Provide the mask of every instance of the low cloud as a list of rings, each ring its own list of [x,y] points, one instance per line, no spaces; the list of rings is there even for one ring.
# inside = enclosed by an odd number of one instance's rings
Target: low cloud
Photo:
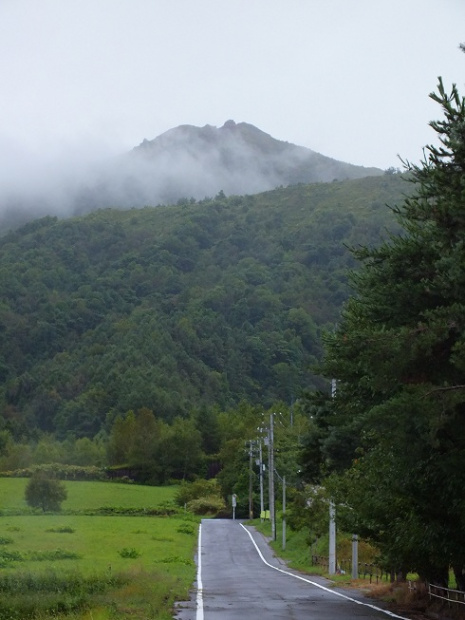
[[[95,145],[67,146],[48,153],[21,148],[8,141],[0,142],[0,225],[3,230],[36,217],[55,215],[62,217],[85,213],[104,207],[125,208],[174,203],[181,198],[201,199],[214,196],[221,190],[226,194],[252,194],[284,185],[358,177],[381,173],[377,170],[352,166],[323,156],[308,149],[277,140],[251,125],[229,121],[219,129],[209,125],[202,128],[186,125],[168,131],[152,141],[145,140],[132,151],[117,155]]]

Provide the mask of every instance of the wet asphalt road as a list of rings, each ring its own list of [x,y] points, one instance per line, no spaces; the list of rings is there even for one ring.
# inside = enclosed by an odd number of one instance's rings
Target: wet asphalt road
[[[243,526],[239,521],[225,520],[203,520],[200,533],[200,556],[197,560],[199,571],[191,603],[181,605],[175,617],[179,620],[341,620],[347,619],[380,620],[402,617],[385,610],[373,608],[374,603],[356,593],[331,588],[331,583],[322,578],[303,575],[290,569],[271,552],[264,538],[252,528]]]

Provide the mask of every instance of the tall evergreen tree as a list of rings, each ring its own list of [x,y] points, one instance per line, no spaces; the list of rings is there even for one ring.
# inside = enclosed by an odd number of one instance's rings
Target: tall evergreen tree
[[[465,246],[465,101],[454,86],[448,94],[440,78],[437,91],[429,96],[442,106],[444,119],[430,123],[439,137],[439,146],[427,146],[421,165],[405,164],[415,191],[395,210],[403,231],[375,249],[364,247],[353,252],[362,262],[362,269],[352,277],[356,294],[348,302],[335,332],[327,337],[323,372],[328,378],[337,377],[337,394],[324,406],[315,400],[315,430],[307,445],[307,458],[316,453],[326,471],[345,471],[336,485],[350,509],[347,513],[347,523],[375,541],[382,549],[386,562],[397,569],[417,570],[426,581],[447,584],[449,565],[455,568],[459,586],[463,587],[461,575],[465,562],[465,504],[463,493],[465,482]]]

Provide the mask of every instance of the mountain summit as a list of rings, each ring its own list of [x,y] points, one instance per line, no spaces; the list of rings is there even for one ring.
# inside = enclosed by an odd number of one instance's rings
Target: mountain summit
[[[125,208],[174,203],[181,199],[213,197],[222,191],[227,195],[255,194],[282,186],[358,178],[383,174],[380,169],[357,166],[335,160],[304,147],[278,140],[251,124],[229,120],[218,128],[209,124],[202,127],[183,125],[170,129],[152,140],[145,140],[130,151],[101,165],[92,167],[74,167],[64,176],[57,165],[56,176],[47,177],[41,185],[25,183],[14,192],[0,199],[4,206],[0,214],[0,229],[13,228],[26,221],[45,215],[80,215],[104,207]]]
[[[201,199],[214,196],[221,191],[228,195],[254,194],[281,186],[367,177],[383,174],[380,169],[357,166],[335,160],[304,147],[278,140],[254,126],[245,122],[237,123],[229,119],[222,127],[183,125],[170,129],[152,140],[146,140],[111,164],[100,177],[93,190],[88,190],[80,197],[77,211],[82,213],[99,207],[112,206],[122,208],[174,203],[181,199],[190,198]]]
[[[169,202],[184,197],[202,198],[214,195],[222,190],[227,194],[249,194],[300,183],[325,182],[382,174],[379,169],[356,166],[332,159],[309,149],[276,139],[254,126],[245,122],[237,123],[229,119],[222,127],[182,125],[167,131],[153,140],[145,140],[124,158],[123,167],[127,166],[128,173],[140,181],[140,189],[144,188],[149,193],[143,198],[152,204],[156,195],[162,202]]]

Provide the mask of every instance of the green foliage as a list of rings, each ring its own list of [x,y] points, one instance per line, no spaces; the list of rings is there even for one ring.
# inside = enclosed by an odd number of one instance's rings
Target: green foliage
[[[4,531],[19,533],[11,544],[0,547],[0,566],[6,569],[0,573],[0,618],[23,620],[30,618],[65,617],[67,612],[72,617],[102,617],[102,610],[117,617],[146,617],[169,618],[175,601],[188,600],[188,593],[195,576],[195,566],[192,559],[196,543],[195,535],[199,518],[193,515],[153,517],[143,511],[143,506],[158,506],[172,499],[175,489],[100,482],[65,482],[71,490],[65,514],[44,513],[29,515],[12,516],[10,510],[22,502],[26,480],[2,478],[0,482],[0,497],[2,508],[10,516],[2,516]],[[133,516],[106,516],[85,514],[109,498],[116,504],[137,510]],[[142,552],[138,558],[124,558],[118,553],[124,545],[128,550],[133,548]],[[66,546],[62,547],[64,532],[72,529],[76,532],[66,536]],[[190,534],[178,533],[177,528],[189,528]],[[72,603],[76,605],[71,612]]]
[[[177,527],[177,532],[183,534],[192,535],[196,534],[195,533],[194,527],[190,524],[188,523],[184,523]]]
[[[50,561],[54,562],[60,560],[80,559],[81,557],[78,553],[71,551],[58,548],[57,549],[42,551],[44,550],[32,550],[21,553],[17,551],[12,551],[0,550],[0,565],[5,567],[14,562],[24,562],[28,561],[37,562],[46,562]]]
[[[20,562],[24,561],[24,557],[20,552],[16,551],[11,551],[3,549],[0,549],[0,567],[4,568],[9,566],[12,562]]]
[[[164,458],[162,464],[162,481],[165,482],[170,479],[180,479],[185,480],[191,478],[194,474],[198,473],[203,462],[202,439],[200,432],[196,426],[195,420],[179,418],[174,418],[173,425],[168,426],[160,445],[160,451]]]
[[[396,211],[404,232],[390,239],[377,248],[361,248],[354,253],[364,264],[353,279],[356,295],[348,301],[336,330],[326,336],[326,353],[322,369],[328,378],[338,378],[335,398],[311,397],[308,408],[313,417],[313,426],[307,440],[307,460],[318,453],[319,472],[310,467],[307,473],[311,479],[334,471],[340,474],[326,480],[326,486],[341,503],[339,515],[343,525],[373,540],[382,552],[385,565],[399,572],[416,571],[427,581],[445,585],[448,580],[448,567],[453,566],[460,580],[465,562],[465,530],[463,492],[465,477],[462,465],[465,455],[465,390],[463,381],[465,366],[465,221],[464,217],[465,125],[465,101],[454,86],[447,94],[440,80],[438,91],[430,96],[443,107],[444,120],[430,123],[440,139],[440,147],[428,146],[422,165],[407,165],[414,190]]]
[[[28,505],[34,508],[40,508],[44,511],[59,511],[61,508],[61,504],[67,497],[67,491],[64,485],[61,481],[48,477],[41,472],[37,472],[30,479],[25,491],[25,498]]]
[[[179,509],[174,504],[173,498],[177,487],[173,486],[154,487],[135,484],[129,485],[116,482],[66,480],[64,483],[68,492],[68,497],[66,501],[66,514],[125,514],[126,511],[135,515],[153,514],[166,515],[177,513]],[[29,479],[13,478],[0,478],[0,503],[3,515],[12,514],[30,514],[30,509],[25,509],[24,495]],[[68,525],[64,518],[59,517],[60,528]],[[13,532],[17,529],[6,529]],[[53,522],[53,528],[58,526]],[[42,531],[40,537],[44,536]]]
[[[214,516],[225,510],[225,503],[223,499],[217,495],[211,495],[209,496],[204,496],[193,499],[187,504],[187,509],[191,512],[198,515],[207,515]]]
[[[278,515],[277,522],[277,541],[269,541],[274,553],[278,557],[285,559],[287,565],[291,568],[311,574],[326,574],[327,565],[324,569],[321,565],[315,565],[312,561],[316,555],[327,559],[329,542],[328,529],[328,512],[326,509],[326,525],[325,532],[318,538],[309,537],[308,528],[286,529],[286,549],[282,550],[282,522]],[[350,565],[352,538],[353,534],[348,534],[338,528],[336,544],[336,559],[347,569]],[[362,567],[376,563],[378,550],[364,541],[359,540],[358,551],[360,570],[359,578],[363,578]],[[271,538],[271,525],[269,520],[262,523],[256,520],[253,525],[267,537]],[[334,575],[330,575],[331,581],[336,579],[339,585],[339,579]],[[355,585],[349,581],[349,587]]]
[[[77,466],[58,463],[50,463],[45,465],[33,466],[23,469],[19,469],[12,471],[0,471],[0,477],[31,477],[35,475],[41,475],[62,480],[102,480],[106,479],[106,472],[103,468],[90,466]]]
[[[170,556],[162,558],[155,560],[158,562],[164,564],[183,564],[187,566],[193,566],[194,564],[193,560],[180,557],[181,556]]]
[[[119,555],[123,558],[127,558],[134,559],[140,557],[141,553],[133,547],[129,548],[125,547],[118,551]]]
[[[175,501],[178,506],[183,507],[189,502],[194,499],[197,499],[201,497],[215,495],[220,495],[220,488],[216,479],[207,480],[199,479],[191,483],[184,481],[177,489],[175,495]]]
[[[42,433],[37,437],[33,437],[27,444],[22,440],[16,442],[9,431],[3,431],[3,442],[0,436],[0,471],[4,476],[6,472],[49,467],[57,469],[57,477],[84,477],[94,475],[98,468],[105,464],[106,457],[105,438],[101,433],[92,439],[86,438],[73,439],[71,436],[64,441],[60,441],[48,433]],[[58,464],[64,464],[61,469]]]
[[[71,559],[75,560],[81,558],[80,554],[75,552],[58,548],[58,549],[43,551],[32,551],[27,554],[26,558],[29,560],[42,562],[47,561],[67,560]]]
[[[88,607],[92,595],[100,594],[111,588],[122,586],[125,581],[122,576],[114,578],[92,576],[87,578],[78,572],[57,572],[51,570],[45,574],[38,574],[27,572],[3,573],[0,577],[0,590],[2,597],[0,604],[0,620],[25,620],[40,617],[49,617],[76,612]]]
[[[152,484],[165,483],[172,479],[188,479],[199,473],[203,463],[204,455],[202,448],[202,437],[194,418],[186,419],[177,417],[169,424],[157,419],[152,412],[146,408],[142,408],[135,413],[131,410],[124,416],[118,416],[115,420],[110,432],[108,444],[108,457],[111,464],[120,466],[141,482]]]
[[[310,368],[321,354],[319,335],[322,327],[337,320],[341,304],[349,293],[346,271],[354,262],[345,245],[375,242],[394,222],[384,203],[396,204],[407,188],[399,174],[350,181],[291,187],[253,196],[214,199],[174,206],[124,211],[105,209],[83,217],[64,220],[46,218],[3,236],[0,241],[0,345],[2,350],[0,400],[4,426],[17,439],[34,436],[35,429],[67,436],[92,439],[119,415],[145,408],[154,412],[158,420],[184,419],[191,409],[234,408],[242,400],[267,407],[276,400],[291,401],[305,387],[319,385]],[[103,453],[98,443],[75,445],[73,464],[101,465]],[[31,465],[35,458],[18,449],[1,468],[10,470]],[[204,438],[204,450],[211,454],[219,447],[214,437]],[[52,456],[42,443],[35,457],[45,463]],[[183,473],[182,456],[175,467]],[[122,463],[116,452],[111,459]]]
[[[175,496],[176,503],[180,506],[186,506],[188,511],[199,515],[216,515],[225,509],[225,503],[221,495],[221,487],[216,479],[207,480],[199,479],[191,483],[184,482],[178,489]]]
[[[292,531],[305,531],[307,535],[307,544],[311,544],[327,533],[329,526],[329,502],[326,489],[319,487],[306,485],[303,489],[297,490],[291,488],[288,492],[288,496],[287,500],[289,505],[287,512],[287,522]]]

